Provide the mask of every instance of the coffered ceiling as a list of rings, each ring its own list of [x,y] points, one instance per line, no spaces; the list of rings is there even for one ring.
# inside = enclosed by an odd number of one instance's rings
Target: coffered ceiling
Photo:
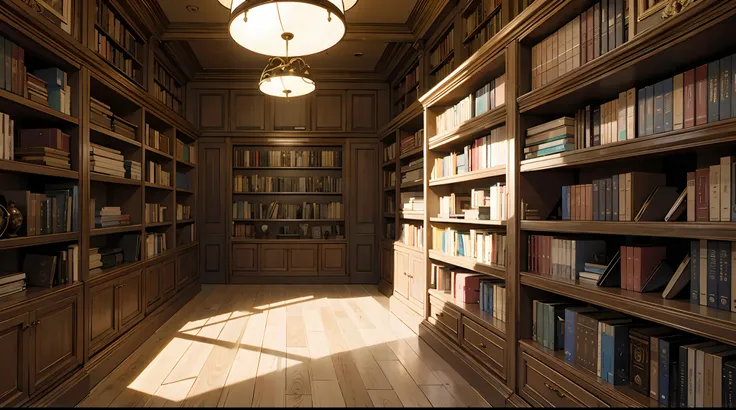
[[[333,70],[365,72],[374,70],[389,43],[394,42],[411,42],[414,38],[406,23],[417,0],[359,0],[355,7],[346,12],[347,32],[343,40],[327,51],[304,58],[316,70]],[[182,41],[188,43],[198,60],[202,68],[208,71],[227,70],[261,70],[268,61],[268,57],[251,52],[241,47],[231,40],[227,32],[228,10],[221,6],[217,0],[158,0],[170,23],[164,36],[164,41]],[[356,57],[356,53],[363,54]]]

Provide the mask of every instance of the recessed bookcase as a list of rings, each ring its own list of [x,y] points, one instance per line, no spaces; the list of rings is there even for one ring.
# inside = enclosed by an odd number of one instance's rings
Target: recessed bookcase
[[[455,29],[454,25],[450,25],[446,30],[445,34],[441,36],[430,50],[428,56],[429,88],[433,87],[452,72],[457,66],[455,52]]]
[[[147,53],[146,42],[144,38],[121,14],[112,3],[105,0],[95,0],[94,14],[95,12],[94,29],[90,37],[91,47],[96,52],[113,68],[132,80],[140,86],[144,88],[145,80],[145,57]]]
[[[462,43],[468,56],[476,52],[483,44],[500,31],[502,27],[502,0],[475,0],[470,2],[462,13],[462,18],[463,38]]]
[[[414,62],[404,75],[400,76],[398,80],[393,86],[391,96],[392,101],[391,110],[392,116],[396,116],[418,100],[418,98],[421,94],[421,90],[422,75],[419,62]]]
[[[155,98],[178,114],[184,116],[185,109],[184,105],[185,97],[185,88],[178,79],[156,58],[154,58],[153,85],[153,93]]]

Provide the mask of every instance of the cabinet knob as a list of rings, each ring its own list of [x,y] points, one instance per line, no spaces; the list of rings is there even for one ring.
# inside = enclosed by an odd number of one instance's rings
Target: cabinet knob
[[[435,314],[437,318],[438,317],[443,317],[443,313],[441,312],[439,312]]]
[[[561,392],[561,391],[547,383],[544,383],[545,387],[552,391],[558,395],[558,397],[563,398],[565,397],[565,394]]]
[[[38,321],[34,321],[29,324],[31,325],[29,326],[34,327],[41,323],[41,322],[39,319]]]
[[[479,342],[477,345],[478,347],[483,348],[484,348],[485,350],[486,346],[483,342]]]

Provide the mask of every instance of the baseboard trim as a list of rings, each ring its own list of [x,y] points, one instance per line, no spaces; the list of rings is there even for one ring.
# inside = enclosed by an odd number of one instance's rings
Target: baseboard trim
[[[442,357],[464,378],[494,407],[505,407],[509,398],[513,392],[505,383],[462,350],[456,345],[447,340],[445,336],[438,334],[427,321],[422,321],[419,327],[418,335],[438,353]]]
[[[522,398],[515,393],[514,392],[507,400],[506,405],[507,407],[524,408],[530,408],[533,407]]]
[[[120,337],[98,353],[82,367],[70,374],[59,384],[25,404],[30,407],[74,407],[86,397],[92,388],[96,385],[130,355],[162,325],[197,294],[201,289],[200,282],[194,282],[178,293]]]

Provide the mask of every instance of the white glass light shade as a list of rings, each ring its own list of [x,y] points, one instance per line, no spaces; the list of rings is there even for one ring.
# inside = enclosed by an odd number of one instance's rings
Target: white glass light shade
[[[244,48],[261,54],[275,56],[300,56],[314,54],[330,48],[342,39],[346,29],[341,0],[233,0],[229,28],[231,37]]]
[[[288,60],[278,57],[272,57],[262,73],[259,85],[259,89],[266,94],[277,97],[296,97],[308,94],[315,90],[316,86],[311,77],[311,69],[307,63],[301,58],[292,58]]]
[[[232,0],[218,0],[221,5],[225,7],[229,10],[230,9],[232,4]]]
[[[350,9],[357,4],[357,1],[359,0],[345,0],[343,1],[344,11],[346,11]],[[225,0],[219,0],[222,1],[227,1]]]

